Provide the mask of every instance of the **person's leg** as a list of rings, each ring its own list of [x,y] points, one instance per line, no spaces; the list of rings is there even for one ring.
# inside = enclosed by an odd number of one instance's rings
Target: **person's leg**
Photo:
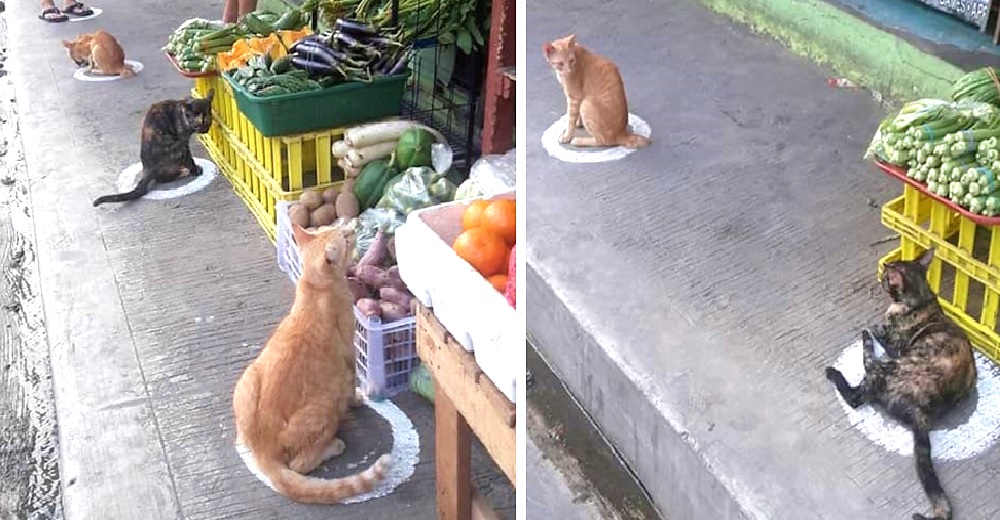
[[[239,13],[240,19],[247,14],[256,10],[257,0],[239,0]]]
[[[78,0],[64,0],[64,7],[61,12],[71,15],[83,17],[92,15],[93,11]]]
[[[38,15],[40,19],[49,22],[65,22],[68,18],[55,7],[54,0],[41,0],[42,14]]]
[[[239,14],[238,0],[226,0],[222,20],[225,23],[236,23]]]

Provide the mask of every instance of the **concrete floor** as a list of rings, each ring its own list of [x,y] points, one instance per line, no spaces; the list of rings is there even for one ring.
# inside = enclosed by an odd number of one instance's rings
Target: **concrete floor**
[[[688,1],[625,2],[539,0],[528,13],[526,77],[533,78],[527,103],[527,221],[527,328],[531,338],[637,474],[664,516],[671,519],[902,519],[927,508],[910,458],[885,452],[851,427],[822,371],[879,315],[886,302],[875,281],[876,262],[893,244],[874,245],[889,233],[880,223],[877,206],[902,191],[860,158],[884,112],[867,93],[826,87],[830,73]],[[572,165],[549,157],[539,136],[563,113],[565,101],[540,52],[543,42],[575,32],[579,42],[613,58],[623,73],[632,111],[651,125],[653,144],[617,162]],[[995,446],[984,455],[959,463],[936,464],[955,505],[956,519],[990,519],[1000,517],[1000,498],[995,494],[1000,452]]]
[[[386,497],[351,506],[296,506],[267,489],[245,467],[233,449],[231,387],[290,305],[294,288],[277,268],[273,246],[222,176],[203,191],[172,201],[141,200],[125,206],[90,207],[93,197],[113,191],[119,171],[138,161],[139,124],[146,107],[156,100],[180,98],[188,93],[192,83],[175,73],[160,50],[171,30],[189,17],[218,18],[222,2],[168,2],[108,0],[98,5],[105,11],[97,20],[58,24],[39,22],[37,2],[15,3],[5,15],[11,30],[9,68],[17,88],[43,301],[55,386],[63,505],[66,520],[327,518],[386,519],[402,516],[425,519],[435,517],[433,458],[433,407],[413,394],[393,400],[409,416],[421,435],[421,459],[413,476]],[[128,57],[146,66],[135,80],[88,84],[71,79],[74,68],[59,40],[99,28],[109,30],[123,43]],[[373,413],[360,413],[343,431],[350,450],[332,464],[331,474],[350,473],[348,465],[391,448],[390,426]],[[478,447],[472,460],[476,487],[499,508],[503,518],[513,518],[514,491]],[[195,157],[207,157],[197,146]]]

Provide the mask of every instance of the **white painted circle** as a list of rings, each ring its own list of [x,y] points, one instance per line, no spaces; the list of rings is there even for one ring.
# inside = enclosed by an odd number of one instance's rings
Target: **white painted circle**
[[[597,163],[618,160],[623,158],[636,150],[620,146],[603,148],[579,147],[559,143],[559,139],[566,128],[567,117],[565,114],[554,123],[542,134],[541,141],[549,155],[564,162],[581,163]],[[648,138],[651,136],[651,129],[647,123],[636,115],[629,113],[628,123],[630,132],[638,134]],[[577,135],[586,135],[584,129],[577,129]]]
[[[978,372],[977,387],[978,398],[975,409],[964,423],[949,429],[935,429],[930,432],[933,459],[951,461],[970,459],[986,451],[1000,439],[1000,368],[977,351],[975,357]],[[913,452],[912,432],[875,407],[865,404],[854,410],[834,390],[852,425],[870,440],[885,449],[909,457]],[[863,346],[860,340],[845,350],[834,365],[853,387],[859,384],[864,375],[863,356]],[[876,354],[880,351],[882,347],[877,347]]]
[[[78,67],[74,72],[73,79],[90,82],[98,82],[115,81],[121,79],[121,76],[105,75],[93,75],[88,72],[89,68],[85,66],[83,67]],[[135,73],[138,74],[144,67],[142,63],[134,60],[124,60],[126,64],[128,64],[132,66]]]
[[[373,490],[344,500],[342,504],[354,504],[385,496],[412,476],[419,458],[420,446],[419,434],[406,414],[389,400],[379,401],[366,400],[366,405],[374,410],[391,425],[393,437],[393,446],[391,450],[392,464],[384,479],[378,483]],[[274,487],[268,478],[259,471],[251,453],[244,445],[238,443],[234,446],[247,467],[256,477],[273,491]],[[369,464],[367,454],[356,469],[360,472],[366,470],[374,461]]]
[[[142,198],[154,200],[163,200],[176,198],[192,194],[205,188],[213,181],[217,173],[217,166],[209,160],[195,157],[195,163],[202,167],[203,173],[199,176],[185,178],[175,182],[186,182],[170,189],[163,189],[175,183],[154,185],[151,190]],[[135,186],[142,168],[142,163],[137,163],[128,167],[120,174],[116,186],[120,194],[131,191]]]
[[[78,17],[70,15],[66,15],[69,17],[69,21],[74,22],[84,21],[93,19],[99,16],[103,11],[102,9],[91,6],[90,9],[94,12],[90,15],[82,17]]]

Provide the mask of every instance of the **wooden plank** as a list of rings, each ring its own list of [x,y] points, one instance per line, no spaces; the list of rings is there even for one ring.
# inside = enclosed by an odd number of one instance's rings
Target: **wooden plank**
[[[435,421],[436,481],[438,520],[472,520],[471,455],[471,440],[469,427],[446,393],[438,390],[435,383]]]
[[[436,395],[444,394],[451,396],[455,407],[512,484],[516,486],[516,460],[515,407],[481,371],[473,356],[462,348],[440,323],[430,310],[420,304],[417,314],[417,342],[418,354],[434,378]]]

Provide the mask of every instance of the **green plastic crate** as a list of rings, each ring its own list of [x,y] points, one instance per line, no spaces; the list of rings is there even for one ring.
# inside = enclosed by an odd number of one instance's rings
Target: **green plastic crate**
[[[237,107],[265,137],[281,136],[344,126],[399,115],[403,96],[409,75],[408,71],[401,75],[377,77],[370,83],[357,81],[345,83],[321,90],[267,97],[258,97],[247,92],[227,74],[223,75],[232,88]]]

